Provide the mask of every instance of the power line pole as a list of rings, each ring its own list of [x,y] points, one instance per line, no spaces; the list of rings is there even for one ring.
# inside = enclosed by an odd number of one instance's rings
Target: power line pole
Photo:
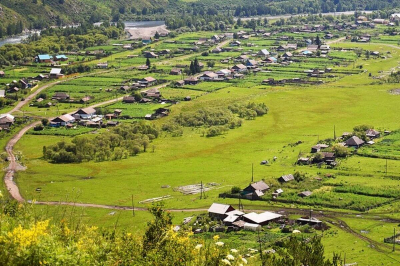
[[[252,179],[251,181],[253,184],[254,180],[254,165],[252,162]]]
[[[393,252],[395,252],[395,248],[396,238],[395,229],[394,227],[393,240]]]
[[[386,159],[386,174],[387,176],[388,168],[388,159]]]
[[[334,140],[336,140],[336,133],[335,124],[334,127]]]
[[[134,202],[133,198],[133,194],[131,195],[132,199],[132,213],[134,217],[135,215]]]

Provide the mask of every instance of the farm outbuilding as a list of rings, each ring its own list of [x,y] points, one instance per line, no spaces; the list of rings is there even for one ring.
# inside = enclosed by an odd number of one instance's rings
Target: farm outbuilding
[[[221,220],[225,219],[228,216],[227,213],[228,212],[236,210],[230,205],[217,203],[213,203],[209,209],[208,210],[209,216],[216,219]]]

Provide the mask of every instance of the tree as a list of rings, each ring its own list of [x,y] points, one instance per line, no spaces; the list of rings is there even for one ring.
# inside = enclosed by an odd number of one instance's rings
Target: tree
[[[305,174],[301,173],[297,171],[296,171],[293,176],[294,176],[294,179],[298,182],[304,181],[306,177],[305,178]]]
[[[321,236],[315,236],[310,239],[298,239],[294,236],[292,236],[283,244],[284,248],[279,248],[279,251],[275,253],[267,253],[262,257],[263,265],[276,266],[285,266],[289,265],[294,266],[308,265],[329,266],[339,266],[341,262],[341,257],[336,253],[333,254],[332,263],[329,259],[325,260],[324,253],[324,248],[321,242]]]
[[[146,63],[146,67],[147,65],[150,69],[151,66],[151,63],[149,58],[147,58]]]
[[[158,32],[157,30],[154,36],[155,39],[159,39],[160,38],[160,34]]]
[[[201,71],[201,70],[199,62],[197,58],[195,58],[194,63],[194,70],[195,70],[194,74],[202,72]]]
[[[318,34],[315,41],[316,45],[318,45],[319,48],[321,45],[321,41],[319,37],[319,35]]]
[[[147,224],[147,229],[143,238],[143,255],[145,256],[147,252],[148,252],[154,249],[158,246],[162,246],[164,237],[169,228],[172,226],[172,214],[163,210],[163,203],[159,203],[149,208],[149,212],[152,214],[154,219]]]
[[[215,61],[207,61],[207,66],[210,67],[214,67],[215,65]]]
[[[48,119],[44,118],[41,120],[42,125],[45,127],[48,125],[49,121]]]
[[[192,75],[196,73],[195,70],[194,64],[193,61],[191,61],[189,69],[189,73]]]
[[[347,157],[349,154],[350,153],[348,148],[345,147],[341,145],[337,144],[333,146],[333,152],[334,152],[336,157]]]

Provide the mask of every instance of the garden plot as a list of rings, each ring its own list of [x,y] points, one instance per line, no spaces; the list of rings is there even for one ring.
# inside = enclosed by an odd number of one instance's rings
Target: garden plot
[[[157,202],[169,199],[173,198],[172,197],[171,195],[167,195],[165,196],[157,197],[144,200],[139,202],[140,203],[150,203]]]

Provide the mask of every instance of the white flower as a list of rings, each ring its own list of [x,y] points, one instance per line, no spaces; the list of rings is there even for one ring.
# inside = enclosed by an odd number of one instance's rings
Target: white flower
[[[231,265],[230,261],[226,259],[222,259],[222,262],[226,265]]]
[[[231,261],[235,259],[234,256],[233,256],[230,254],[229,254],[225,257],[229,260],[231,260]]]
[[[244,258],[242,258],[242,262],[245,264],[247,264],[247,260]]]
[[[222,247],[224,244],[223,242],[216,242],[215,244],[218,246]]]
[[[229,250],[233,253],[237,253],[239,251],[235,249],[233,249]]]
[[[200,250],[201,249],[203,245],[201,244],[197,244],[199,245],[196,245],[195,249],[198,250]]]

